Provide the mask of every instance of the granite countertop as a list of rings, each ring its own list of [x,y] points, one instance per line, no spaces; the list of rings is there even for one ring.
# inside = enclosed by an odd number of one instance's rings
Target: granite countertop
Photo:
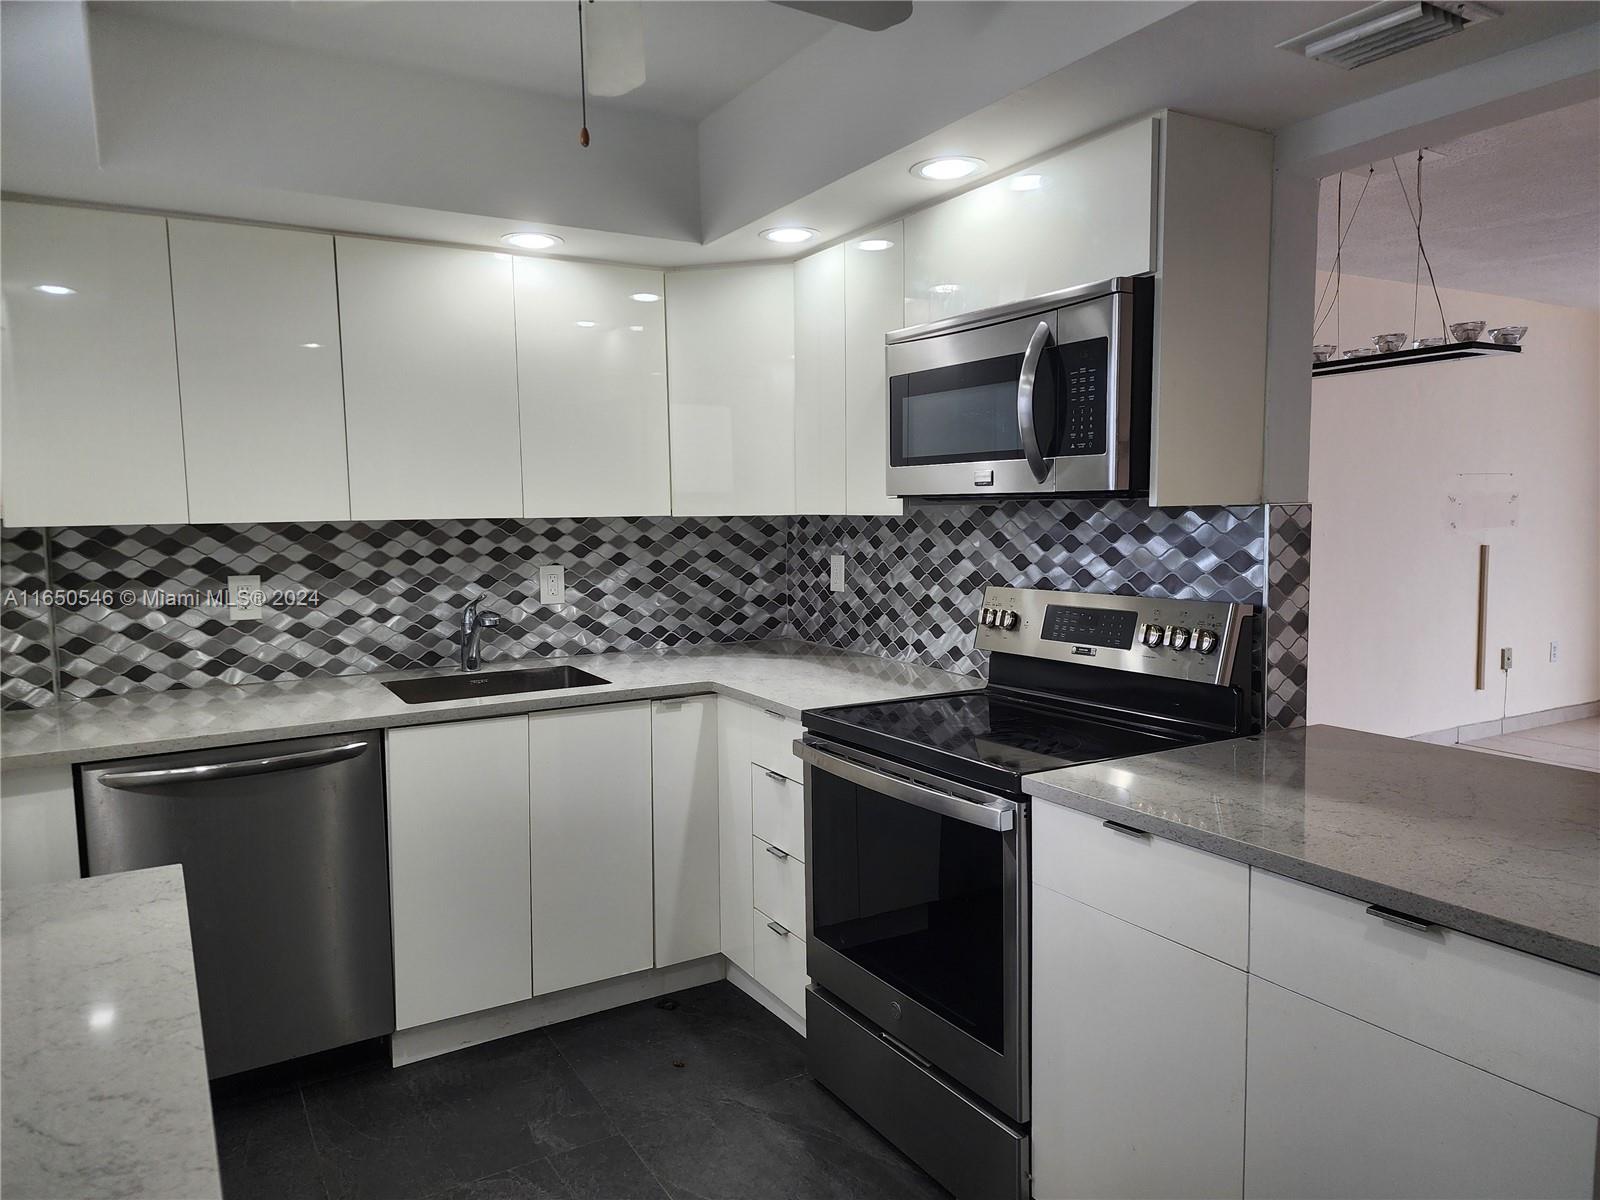
[[[1591,972],[1600,973],[1600,778],[1588,772],[1328,726],[1315,726],[1042,773],[1024,780],[1029,794],[1318,886]]]
[[[0,897],[0,953],[3,957],[0,1009],[3,1023],[4,1154],[0,1162],[0,1189],[8,1199],[221,1197],[221,1188],[182,869],[170,866],[4,892]]]
[[[477,718],[639,699],[656,699],[714,692],[797,717],[803,709],[981,687],[982,679],[798,642],[772,641],[677,650],[618,652],[486,664],[485,671],[571,664],[608,680],[608,685],[413,705],[405,704],[381,685],[388,680],[453,674],[453,669],[328,677],[296,681],[222,686],[70,702],[25,714],[5,714],[0,764],[9,769],[56,765],[281,738]]]

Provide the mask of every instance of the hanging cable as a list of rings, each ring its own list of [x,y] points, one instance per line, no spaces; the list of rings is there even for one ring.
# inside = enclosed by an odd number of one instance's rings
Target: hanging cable
[[[1436,302],[1441,322],[1441,333],[1448,339],[1449,333],[1440,295],[1423,238],[1422,227],[1423,200],[1421,185],[1423,154],[1419,148],[1416,171],[1417,203],[1413,211],[1409,194],[1405,189],[1396,158],[1391,157],[1391,163],[1414,224],[1417,240],[1418,252],[1429,273],[1430,283]]]
[[[577,0],[578,10],[578,39],[579,45],[581,126],[579,137],[580,147],[587,148],[590,144],[590,134],[587,123],[586,63],[583,8],[585,0]]]
[[[1369,173],[1358,196],[1348,223],[1342,221],[1342,194],[1343,172],[1337,177],[1336,224],[1337,240],[1333,271],[1327,280],[1314,308],[1314,314],[1320,313],[1313,334],[1313,343],[1328,316],[1337,312],[1342,278],[1342,250],[1368,188],[1375,174],[1375,167],[1369,165]],[[1333,290],[1332,301],[1324,312],[1321,305],[1331,286]],[[1336,319],[1336,341],[1340,335],[1341,325]]]

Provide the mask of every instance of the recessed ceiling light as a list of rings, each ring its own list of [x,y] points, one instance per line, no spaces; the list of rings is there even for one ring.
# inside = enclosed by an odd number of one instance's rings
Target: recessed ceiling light
[[[45,294],[55,296],[63,296],[76,294],[75,289],[63,285],[47,283],[34,286],[32,290]]]
[[[630,325],[629,327],[630,331],[637,332],[642,332],[646,328],[642,325]]]
[[[661,299],[660,295],[652,292],[637,292],[632,294],[630,298],[636,302],[647,303],[652,303],[657,302]]]
[[[312,342],[300,343],[300,348],[313,349],[322,348],[323,343]]]
[[[887,250],[893,246],[894,242],[887,239],[875,238],[862,240],[857,244],[857,248],[864,251],[875,252]]]
[[[589,320],[580,320],[574,323],[581,328],[591,328],[595,326],[596,322]]]
[[[814,238],[819,234],[815,228],[791,226],[766,229],[761,232],[761,237],[773,242],[783,244],[791,244],[804,242]]]
[[[1037,190],[1042,187],[1044,181],[1043,176],[1039,174],[1030,173],[1013,176],[1010,181],[1011,190],[1024,191]]]
[[[505,243],[521,249],[534,250],[550,249],[563,243],[563,238],[553,234],[533,232],[518,232],[503,235],[501,239]]]
[[[930,289],[932,293],[939,294],[950,294],[960,290],[959,285],[952,283],[943,283],[934,285]]]
[[[982,159],[968,156],[942,156],[917,162],[910,169],[912,173],[926,179],[937,181],[949,181],[965,178],[981,170],[985,165]]]

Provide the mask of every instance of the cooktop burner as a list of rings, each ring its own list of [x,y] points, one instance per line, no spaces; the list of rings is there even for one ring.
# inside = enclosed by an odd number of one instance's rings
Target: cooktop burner
[[[806,714],[807,729],[951,775],[1012,791],[1020,789],[1019,776],[1061,767],[1156,751],[1188,743],[1192,738],[1096,720],[1088,716],[991,689],[970,692],[816,710]]]

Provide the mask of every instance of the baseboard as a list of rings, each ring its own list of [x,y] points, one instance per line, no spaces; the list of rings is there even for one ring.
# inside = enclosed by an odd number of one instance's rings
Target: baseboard
[[[803,1014],[796,1013],[736,964],[728,961],[726,971],[727,980],[782,1020],[803,1037],[806,1035],[806,1022]]]
[[[1414,735],[1410,739],[1448,745],[1477,741],[1485,738],[1521,732],[1532,729],[1600,716],[1600,701],[1592,701],[1579,704],[1559,707],[1487,721],[1451,727]]]
[[[720,953],[700,959],[575,988],[500,1007],[394,1033],[390,1040],[391,1065],[397,1067],[524,1032],[722,979],[734,969]]]

